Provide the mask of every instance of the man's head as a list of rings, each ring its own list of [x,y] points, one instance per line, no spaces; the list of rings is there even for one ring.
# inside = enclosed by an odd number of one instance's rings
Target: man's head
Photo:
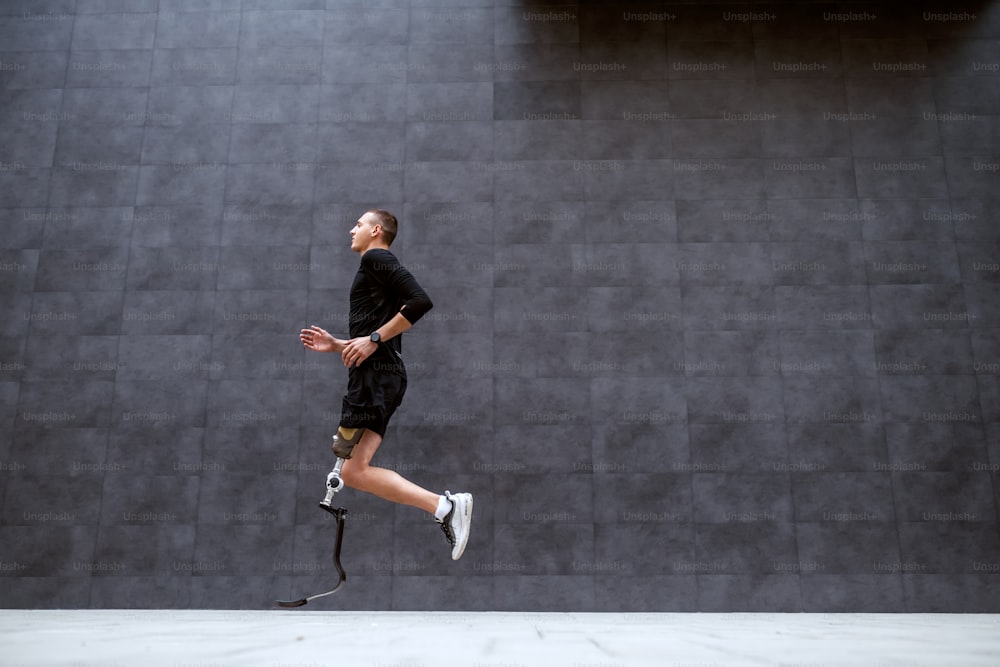
[[[362,254],[369,249],[375,247],[388,248],[395,238],[398,227],[397,218],[387,211],[379,209],[373,209],[365,212],[358,220],[350,232],[352,238],[351,249]]]

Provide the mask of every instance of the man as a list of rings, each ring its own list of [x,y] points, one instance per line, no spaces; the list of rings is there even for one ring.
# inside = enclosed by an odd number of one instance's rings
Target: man
[[[389,419],[401,402],[407,385],[406,373],[401,354],[401,335],[420,319],[433,305],[425,292],[388,249],[397,234],[398,222],[390,212],[376,209],[365,212],[350,231],[351,249],[361,255],[361,262],[350,291],[349,339],[341,341],[316,325],[300,331],[300,339],[305,348],[313,351],[339,353],[349,370],[348,392],[343,399],[341,421],[333,442],[334,453],[345,460],[341,473],[345,485],[370,493],[389,501],[419,508],[433,515],[452,546],[452,559],[460,559],[468,541],[473,503],[471,493],[438,495],[411,482],[392,470],[371,466],[371,460],[382,442]]]

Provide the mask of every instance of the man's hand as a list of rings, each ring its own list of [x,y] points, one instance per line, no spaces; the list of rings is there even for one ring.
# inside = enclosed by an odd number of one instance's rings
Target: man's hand
[[[347,341],[343,348],[342,357],[345,366],[350,367],[359,365],[373,353],[374,353],[378,346],[376,342],[371,341],[369,337],[359,337]]]
[[[344,349],[345,341],[337,339],[320,327],[314,325],[310,328],[300,330],[300,340],[305,348],[317,352],[340,352]]]

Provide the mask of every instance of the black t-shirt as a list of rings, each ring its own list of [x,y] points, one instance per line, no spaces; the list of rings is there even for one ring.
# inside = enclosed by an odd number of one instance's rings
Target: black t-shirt
[[[351,338],[367,336],[400,313],[413,325],[434,306],[428,296],[411,274],[392,253],[385,249],[375,248],[364,252],[350,291],[350,308],[349,333]],[[401,356],[401,334],[379,344],[378,349],[361,365],[376,364],[377,369],[406,375]]]

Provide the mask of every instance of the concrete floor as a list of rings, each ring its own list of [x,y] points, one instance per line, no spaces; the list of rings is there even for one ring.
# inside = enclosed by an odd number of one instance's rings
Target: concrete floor
[[[788,667],[859,665],[886,667],[953,665],[963,667],[1000,667],[1000,616],[947,614],[654,614],[385,612],[149,610],[1,610],[0,615],[0,666],[152,666],[217,665],[414,667],[446,665],[460,667],[622,667],[647,664],[662,667],[741,665]]]

